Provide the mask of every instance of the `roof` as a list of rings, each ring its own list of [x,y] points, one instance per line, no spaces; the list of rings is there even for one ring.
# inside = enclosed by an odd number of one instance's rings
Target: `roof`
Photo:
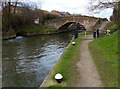
[[[50,13],[61,16],[61,15],[58,11],[52,10]]]

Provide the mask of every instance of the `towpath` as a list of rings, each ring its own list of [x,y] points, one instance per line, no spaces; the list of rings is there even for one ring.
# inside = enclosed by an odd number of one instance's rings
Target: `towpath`
[[[81,50],[80,48],[81,52],[81,56],[80,61],[76,64],[78,68],[79,73],[80,72],[78,81],[79,81],[76,87],[102,87],[102,84],[100,80],[99,74],[95,65],[92,59],[90,52],[89,53],[88,43],[92,41],[92,40],[84,40],[81,45]],[[82,38],[90,38],[90,39],[93,37],[89,35],[90,36],[84,37]]]

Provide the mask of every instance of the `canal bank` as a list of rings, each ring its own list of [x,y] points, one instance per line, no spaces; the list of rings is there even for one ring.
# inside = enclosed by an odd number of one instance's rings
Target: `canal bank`
[[[20,35],[29,37],[30,36],[45,35],[49,35],[56,34],[64,32],[68,32],[66,31],[61,30],[63,31],[60,30],[43,30],[41,31],[36,31],[28,32],[24,31],[17,33]]]
[[[12,32],[7,32],[3,34],[2,33],[2,38],[3,40],[6,39],[16,38],[18,36],[23,36],[28,37],[32,36],[45,35],[49,35],[61,33],[68,32],[70,31],[66,30],[68,31],[64,30],[58,30],[54,28],[48,28],[42,27],[44,28],[36,28],[24,29],[20,31]]]
[[[70,87],[75,86],[78,81],[78,76],[76,75],[79,75],[79,71],[77,69],[77,65],[75,65],[80,59],[80,50],[81,42],[85,39],[72,39],[72,40],[69,45],[68,45],[66,49],[58,61],[55,65],[53,69],[50,71],[48,75],[43,82],[40,87],[40,88],[43,87]],[[55,74],[56,74],[59,73],[63,75],[63,80],[61,84],[58,84],[55,79],[54,76],[55,78]],[[75,45],[72,45],[73,40],[75,43]]]

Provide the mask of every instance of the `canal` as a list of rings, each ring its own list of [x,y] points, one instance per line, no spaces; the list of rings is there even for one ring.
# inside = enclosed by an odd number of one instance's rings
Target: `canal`
[[[3,73],[2,77],[3,79],[2,81],[3,87],[39,87],[40,85],[53,67],[62,54],[72,38],[71,34],[67,33],[61,33],[63,34],[45,35],[30,37],[24,37],[20,36],[15,38],[16,39],[3,40],[2,47],[2,65]]]

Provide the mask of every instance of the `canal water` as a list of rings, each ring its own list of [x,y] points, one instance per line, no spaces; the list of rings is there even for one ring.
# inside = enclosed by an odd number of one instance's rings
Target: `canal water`
[[[45,35],[30,37],[24,37],[20,36],[15,38],[16,39],[3,40],[2,47],[2,59],[3,77],[2,75],[3,80],[2,81],[3,87],[39,87],[40,85],[53,67],[60,57],[69,43],[72,37],[71,34],[65,33],[61,33],[63,34]]]

